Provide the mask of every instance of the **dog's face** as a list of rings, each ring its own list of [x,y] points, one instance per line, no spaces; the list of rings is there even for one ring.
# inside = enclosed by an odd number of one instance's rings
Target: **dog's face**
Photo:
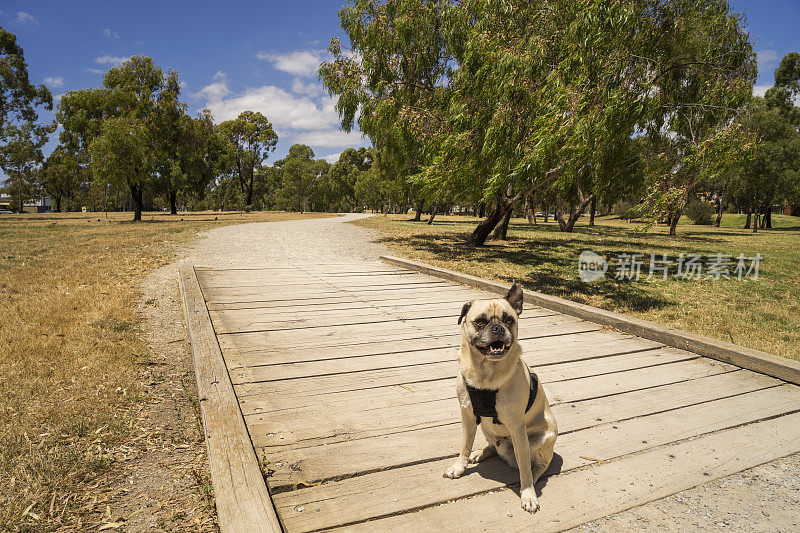
[[[523,292],[515,283],[509,291],[505,299],[477,300],[464,304],[458,323],[465,322],[462,326],[462,333],[472,348],[489,360],[499,360],[506,356],[509,350],[517,341],[518,325],[518,318],[522,311],[523,303]]]

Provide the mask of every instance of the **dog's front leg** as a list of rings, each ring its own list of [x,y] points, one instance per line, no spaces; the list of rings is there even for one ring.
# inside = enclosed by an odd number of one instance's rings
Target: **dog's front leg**
[[[467,467],[474,442],[477,426],[475,417],[471,409],[461,409],[462,429],[462,446],[460,454],[456,461],[451,467],[447,469],[443,476],[447,478],[454,479],[460,477]]]
[[[531,513],[534,513],[539,510],[539,504],[536,495],[533,481],[530,450],[530,444],[528,438],[524,419],[521,423],[516,425],[510,429],[511,436],[515,457],[520,475],[520,487],[521,505],[523,509]]]

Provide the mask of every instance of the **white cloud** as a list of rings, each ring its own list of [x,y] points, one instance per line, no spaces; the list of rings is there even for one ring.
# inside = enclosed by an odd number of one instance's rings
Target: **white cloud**
[[[324,157],[324,158],[329,164],[333,164],[337,162],[341,156],[341,152],[333,154]]]
[[[116,32],[113,31],[108,28],[104,28],[102,32],[105,37],[111,39],[119,39],[120,35]]]
[[[222,71],[217,71],[212,77],[214,80],[223,81],[227,80],[227,74]]]
[[[753,95],[763,97],[766,91],[774,85],[772,84],[765,84],[761,85],[755,85],[753,88]]]
[[[86,71],[90,73],[97,74],[102,74],[104,71],[102,69],[92,68],[87,68]]]
[[[217,122],[233,119],[246,110],[261,112],[272,122],[280,137],[294,143],[304,143],[313,147],[334,148],[342,148],[361,145],[365,143],[360,133],[345,133],[339,130],[339,116],[335,109],[336,100],[330,97],[314,98],[307,96],[301,96],[272,85],[248,88],[237,94],[232,94],[226,76],[222,73],[218,73],[217,80],[206,86],[192,96],[205,102],[205,106],[211,111]]]
[[[320,64],[323,60],[327,58],[327,52],[316,50],[300,50],[281,54],[282,53],[261,52],[256,55],[258,59],[272,62],[275,69],[297,76],[311,76],[316,74]]]
[[[219,102],[230,93],[227,83],[223,81],[219,81],[207,85],[198,91],[191,94],[192,97],[198,100],[204,101],[208,103]]]
[[[44,81],[47,86],[54,88],[60,88],[64,86],[64,81],[63,77],[59,76],[53,76],[49,77],[44,77]]]
[[[23,11],[18,11],[16,18],[16,22],[22,24],[29,24],[38,25],[39,23],[37,19],[32,15],[28,13]]]
[[[767,49],[765,50],[761,50],[757,52],[757,58],[758,70],[760,73],[767,69],[771,68],[777,64],[778,57],[777,50]]]
[[[317,83],[311,82],[305,83],[299,78],[295,78],[292,83],[291,89],[294,93],[302,95],[312,96],[316,96],[322,94],[322,87]]]
[[[313,147],[339,148],[342,147],[358,147],[367,143],[360,132],[352,132],[348,133],[337,129],[330,129],[328,130],[309,131],[300,133],[292,137],[294,143],[300,143],[309,145]]]
[[[107,65],[116,66],[125,62],[129,60],[131,56],[123,57],[117,56],[113,56],[106,54],[95,58],[94,63],[101,65]]]

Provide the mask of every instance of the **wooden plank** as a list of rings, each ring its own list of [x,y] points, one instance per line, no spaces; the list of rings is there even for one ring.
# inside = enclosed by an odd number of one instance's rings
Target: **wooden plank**
[[[457,360],[458,347],[453,345],[427,347],[423,346],[419,349],[369,355],[336,357],[328,359],[285,361],[286,354],[273,354],[280,356],[279,362],[275,362],[270,355],[261,356],[261,364],[248,366],[247,372],[252,372],[256,369],[265,369],[268,373],[268,380],[295,379],[313,376],[351,372],[359,372],[401,365],[407,366]],[[605,358],[610,356],[658,349],[660,345],[648,341],[640,342],[635,338],[627,338],[599,341],[576,350],[574,343],[564,343],[560,337],[540,339],[528,339],[520,341],[526,362],[540,369],[544,366],[565,362]],[[234,374],[245,370],[238,368],[229,368]]]
[[[223,303],[208,302],[209,309],[217,310],[248,309],[267,309],[278,313],[288,307],[292,308],[294,312],[312,313],[318,310],[326,310],[345,309],[357,306],[363,306],[365,301],[375,307],[417,305],[442,302],[459,307],[465,302],[475,298],[478,292],[465,289],[459,292],[453,292],[446,294],[428,294],[394,297],[388,297],[372,300],[366,300],[350,295],[330,301],[309,302],[303,305],[297,305],[296,302],[286,301],[272,303],[268,301],[264,302],[259,301]],[[537,309],[537,306],[527,305],[524,309]]]
[[[288,529],[298,531],[328,528],[437,504],[519,484],[519,474],[499,459],[473,466],[458,480],[447,480],[440,475],[452,462],[452,457],[442,460],[350,478],[309,488],[276,494],[276,506]],[[603,461],[611,461],[617,458],[716,431],[739,427],[746,424],[798,410],[800,392],[787,384],[772,388],[713,401],[709,403],[687,407],[561,435],[555,450],[562,460],[561,473]],[[310,509],[315,512],[297,512],[298,508]],[[659,470],[658,465],[650,464],[648,469]]]
[[[525,301],[569,315],[612,327],[626,332],[715,359],[757,372],[766,374],[788,382],[800,385],[800,362],[765,352],[681,330],[641,319],[533,291],[525,290]],[[382,256],[381,260],[394,265],[417,270],[443,279],[477,287],[498,294],[504,294],[508,291],[509,285],[392,256]]]
[[[400,414],[404,403],[419,399],[426,401],[450,397],[453,411],[453,422],[409,431],[400,431],[354,440],[346,440],[318,445],[312,440],[304,447],[296,446],[291,449],[279,446],[280,434],[268,432],[268,426],[256,430],[255,422],[248,422],[253,429],[253,441],[260,456],[274,465],[280,461],[281,466],[270,466],[274,471],[269,479],[270,486],[286,486],[301,482],[306,483],[417,462],[421,459],[428,460],[442,453],[441,442],[457,442],[460,434],[457,403],[454,399],[454,378],[446,381],[415,384],[415,392],[410,392],[400,387],[383,387],[371,390],[368,402],[373,406],[396,404]],[[614,374],[606,374],[574,381],[545,384],[549,400],[554,403],[583,401],[640,390],[646,390],[673,383],[687,381],[732,371],[730,366],[699,359],[690,361]],[[364,390],[330,394],[324,400],[331,413],[340,411],[358,400],[365,403]],[[320,405],[319,397],[310,402],[297,395],[298,407]],[[283,402],[283,398],[276,394],[274,400]],[[280,416],[292,416],[288,411]],[[277,419],[276,415],[264,420]]]
[[[541,510],[532,516],[519,508],[518,497],[515,490],[495,491],[472,498],[372,521],[349,525],[348,531],[390,531],[411,529],[416,532],[440,532],[443,524],[458,524],[459,531],[482,531],[491,530],[514,531],[562,531],[601,517],[626,510],[796,452],[800,449],[800,414],[793,414],[715,433],[674,445],[651,449],[644,453],[563,475],[552,476],[539,485]]]
[[[234,531],[280,532],[282,529],[263,477],[216,339],[214,332],[194,270],[189,264],[183,263],[180,267],[180,283],[194,359],[194,366],[208,453],[216,506],[220,528],[223,532]]]
[[[366,438],[372,436],[450,424],[459,421],[457,401],[452,397],[406,404],[402,406],[376,406],[369,402],[340,405],[336,411],[325,414],[321,408],[290,409],[292,411],[272,411],[269,415],[262,413],[264,403],[252,402],[243,405],[245,418],[252,432],[274,433],[275,438],[262,440],[269,447],[269,453],[277,453],[277,449],[323,445]],[[580,416],[591,416],[587,419],[594,424],[602,414],[587,415],[584,410],[587,401],[581,399],[587,393],[569,389],[563,400],[552,404],[553,409],[569,417]],[[680,400],[688,403],[693,398],[686,398],[682,392],[675,398],[653,398],[661,403],[633,406],[624,405],[620,417],[637,416],[665,409],[664,405]],[[764,387],[758,379],[743,384],[739,376],[737,381],[741,390]],[[614,395],[610,401],[627,402],[628,396]],[[587,402],[602,405],[608,402],[609,396]],[[647,393],[638,392],[632,396],[647,399]],[[573,372],[591,374],[591,370],[579,370],[575,368]],[[682,387],[666,386],[672,390],[683,391]],[[709,391],[709,395],[714,397],[721,391]],[[571,426],[562,424],[561,428],[564,432]],[[398,409],[402,409],[403,416],[397,417]],[[313,424],[307,424],[308,419],[318,420]],[[548,387],[558,389],[560,385],[548,385]],[[694,386],[685,386],[690,390],[694,390]],[[562,418],[557,416],[557,420],[562,423]],[[615,364],[623,367],[622,362]]]
[[[425,337],[420,339],[396,340],[349,346],[336,346],[321,350],[312,350],[290,347],[276,352],[270,349],[256,348],[249,350],[240,350],[230,349],[224,353],[229,369],[247,366],[301,365],[316,362],[320,364],[341,359],[366,359],[394,354],[398,357],[403,357],[410,352],[444,350],[455,350],[458,346],[458,336],[451,340]],[[608,344],[618,344],[620,352],[633,351],[659,347],[664,345],[647,340],[609,330],[593,330],[560,336],[521,338],[520,342],[525,353],[537,354],[533,362],[537,365],[548,362],[552,356],[568,352],[579,352],[589,358],[595,355],[606,355]]]
[[[400,321],[390,328],[386,327],[376,327],[368,328],[358,324],[304,329],[300,332],[291,330],[239,332],[220,335],[219,340],[224,350],[231,347],[238,350],[267,349],[280,351],[287,347],[302,348],[310,350],[318,350],[338,346],[353,346],[361,344],[371,344],[383,341],[423,338],[455,339],[461,337],[459,332],[443,333],[447,331],[453,331],[451,318],[429,320],[423,327],[410,321]],[[524,318],[520,320],[532,323],[535,327],[527,330],[525,337],[529,338],[571,334],[586,331],[597,331],[599,327],[588,322],[570,317],[546,316]],[[532,335],[531,331],[541,332]]]
[[[357,301],[384,300],[417,297],[426,297],[435,291],[429,287],[397,289],[383,294],[354,291],[332,294],[316,294],[299,296],[296,292],[282,295],[275,295],[271,293],[256,293],[244,290],[238,291],[232,290],[220,291],[219,294],[212,293],[205,295],[208,302],[213,305],[237,303],[248,303],[257,302],[277,304],[288,304],[298,307],[319,303],[339,301]],[[463,286],[455,285],[437,286],[435,292],[443,298],[458,295],[470,294]]]
[[[385,308],[377,309],[364,305],[358,313],[341,312],[322,316],[316,315],[297,316],[285,311],[282,319],[268,318],[227,311],[212,315],[218,335],[247,332],[293,330],[327,327],[339,327],[353,325],[367,325],[385,323],[400,322],[409,324],[423,322],[426,328],[441,324],[450,326],[452,330],[457,330],[458,312],[454,312],[452,308],[431,307],[429,311],[413,312],[405,312],[400,308]],[[523,318],[528,319],[542,317],[564,317],[548,310],[531,311]]]

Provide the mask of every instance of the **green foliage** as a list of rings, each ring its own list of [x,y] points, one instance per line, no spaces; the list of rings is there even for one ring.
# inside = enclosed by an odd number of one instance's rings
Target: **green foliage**
[[[613,211],[615,215],[624,220],[629,220],[636,218],[637,214],[637,205],[627,200],[619,200],[613,207]]]
[[[14,197],[14,206],[20,211],[24,203],[35,193],[37,168],[43,159],[42,149],[47,139],[47,135],[55,129],[55,124],[37,124],[38,114],[36,108],[41,106],[48,110],[52,109],[52,97],[50,91],[43,85],[35,86],[30,83],[27,67],[22,49],[16,42],[16,37],[0,27],[0,168],[9,176],[4,188]]]
[[[78,155],[59,144],[51,153],[44,162],[42,169],[40,185],[45,192],[52,197],[55,202],[54,211],[60,211],[64,200],[69,201],[83,185],[83,175]]]
[[[714,205],[708,202],[697,199],[693,199],[687,205],[685,211],[688,218],[692,220],[695,225],[711,225],[715,213],[715,209]]]
[[[258,169],[274,149],[278,141],[278,137],[268,119],[258,112],[244,111],[237,118],[223,122],[219,127],[221,133],[226,136],[229,142],[229,150],[232,170],[237,179],[241,192],[245,199],[246,205],[252,205],[255,179]]]
[[[754,53],[740,19],[723,0],[645,0],[640,2],[563,0],[537,2],[468,0],[461,2],[413,0],[354,0],[340,11],[341,24],[354,48],[345,52],[336,38],[329,48],[335,59],[322,65],[319,73],[330,93],[338,95],[343,128],[350,129],[355,120],[376,146],[377,171],[412,186],[413,196],[469,202],[495,202],[509,210],[537,187],[546,186],[558,200],[578,206],[571,219],[597,194],[616,199],[641,188],[640,154],[632,137],[641,132],[670,150],[656,148],[656,153],[672,153],[672,161],[648,188],[651,210],[681,210],[690,191],[724,171],[735,160],[736,136],[730,132],[731,120],[748,99],[755,74]]]

